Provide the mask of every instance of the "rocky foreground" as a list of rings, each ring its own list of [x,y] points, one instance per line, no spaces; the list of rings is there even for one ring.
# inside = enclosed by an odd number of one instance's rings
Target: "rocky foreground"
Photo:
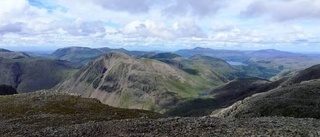
[[[101,104],[98,100],[88,99],[62,93],[48,92],[36,92],[36,93],[12,95],[8,96],[0,96],[0,136],[10,137],[11,136],[78,136],[88,136],[92,137],[101,136],[224,136],[277,136],[286,136],[290,137],[295,136],[306,136],[315,137],[320,136],[320,119],[305,119],[278,117],[250,118],[229,118],[201,117],[193,117],[185,118],[177,117],[165,118],[160,114],[148,111],[138,110],[133,110],[116,108]]]
[[[0,121],[0,127],[1,129],[0,134],[3,136],[224,136],[270,136],[307,137],[305,136],[314,137],[320,136],[320,120],[312,119],[302,119],[278,117],[266,118],[249,118],[239,119],[231,118],[225,119],[206,117],[191,117],[189,118],[169,118],[153,119],[143,118],[123,120],[117,120],[94,122],[90,122],[79,124],[51,127],[36,128],[32,125],[14,123],[14,121]]]

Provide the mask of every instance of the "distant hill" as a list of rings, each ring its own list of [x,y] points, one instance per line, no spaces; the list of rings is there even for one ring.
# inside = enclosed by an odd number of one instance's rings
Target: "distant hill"
[[[57,59],[69,61],[75,63],[79,63],[81,64],[86,63],[90,61],[95,59],[100,56],[105,52],[98,49],[94,49],[85,47],[69,47],[67,48],[62,48],[57,50],[51,54],[51,57],[55,59]]]
[[[220,58],[224,60],[233,61],[237,61],[241,62],[245,61],[249,58],[247,55],[247,53],[250,53],[250,51],[246,51],[230,50],[220,50],[208,48],[195,47],[197,48],[191,49],[182,49],[175,52],[177,54],[186,57],[190,57],[199,54],[213,57]]]
[[[15,59],[27,58],[31,57],[27,54],[23,52],[13,52],[9,50],[3,49],[0,48],[0,58]]]
[[[78,63],[76,64],[82,65],[94,60],[100,56],[111,51],[117,51],[125,53],[133,56],[143,54],[147,52],[137,51],[128,51],[124,49],[112,49],[107,47],[101,48],[97,48],[79,47],[67,47],[65,48],[58,49],[50,55],[51,58],[69,61],[73,63]]]
[[[182,56],[189,57],[198,54],[219,58],[230,61],[237,61],[242,62],[252,57],[289,57],[304,56],[301,54],[288,52],[276,50],[274,49],[269,49],[253,51],[233,50],[227,50],[215,49],[207,48],[197,47],[193,49],[182,49],[175,52],[175,53],[180,55]]]
[[[249,57],[265,57],[263,58],[268,57],[291,57],[304,56],[301,54],[295,53],[283,51],[281,51],[273,49],[264,49],[266,50],[261,50],[250,52],[248,54]]]
[[[15,88],[20,93],[31,92],[43,89],[49,89],[53,87],[60,82],[72,75],[76,70],[69,62],[48,59],[34,58],[10,59],[0,58],[0,84],[4,84],[9,85]]]
[[[276,116],[283,116],[303,118],[320,118],[320,103],[319,99],[320,95],[320,74],[317,73],[320,68],[320,64],[301,71],[297,74],[286,79],[275,87],[266,92],[254,95],[236,103],[228,108],[222,110],[214,116],[225,117],[253,117]]]
[[[193,98],[198,96],[198,93],[210,90],[212,87],[217,86],[229,81],[227,77],[236,71],[227,63],[223,60],[199,56],[189,59],[167,57],[167,62],[146,58],[138,59],[119,52],[110,52],[85,66],[70,79],[63,83],[59,87],[59,91],[63,92],[67,91],[80,94],[85,97],[97,98],[104,103],[117,107],[130,108],[135,108],[151,110],[159,112],[164,112],[169,108],[173,107],[182,99]],[[220,64],[216,66],[212,65],[213,63]]]

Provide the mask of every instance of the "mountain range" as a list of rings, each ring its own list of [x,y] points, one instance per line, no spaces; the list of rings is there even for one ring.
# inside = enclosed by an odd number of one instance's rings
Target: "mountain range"
[[[67,48],[59,49],[49,56],[43,57],[35,57],[23,52],[15,52],[0,48],[0,122],[1,134],[7,136],[25,135],[44,136],[64,135],[93,136],[128,136],[133,135],[142,136],[148,133],[157,134],[161,136],[188,136],[194,133],[210,136],[216,135],[223,136],[228,135],[232,136],[263,135],[280,136],[312,135],[319,136],[320,101],[320,67],[318,55],[299,54],[268,49],[255,51],[217,50],[206,48],[196,48],[189,50],[180,50],[176,52],[155,52],[129,51],[122,49],[74,47]],[[297,129],[301,124],[305,125]],[[179,130],[174,128],[179,126]]]

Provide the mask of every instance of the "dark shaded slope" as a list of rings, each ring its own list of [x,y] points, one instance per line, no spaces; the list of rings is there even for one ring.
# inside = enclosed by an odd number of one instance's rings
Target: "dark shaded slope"
[[[166,115],[173,116],[203,116],[208,115],[212,113],[212,111],[220,109],[229,106],[238,101],[243,99],[256,93],[263,92],[267,89],[272,87],[268,87],[266,86],[270,83],[269,81],[257,78],[249,78],[247,79],[238,79],[234,80],[211,91],[212,96],[209,97],[211,98],[201,98],[188,101],[181,103],[175,108],[167,112]]]
[[[316,65],[306,69],[291,77],[280,80],[269,84],[266,90],[270,90],[268,92],[257,94],[242,101],[240,101],[216,114],[216,116],[223,117],[250,117],[273,116],[303,117],[320,118],[320,82],[319,78],[320,74],[318,72],[320,65]],[[268,88],[273,87],[275,88]]]
[[[17,89],[19,93],[27,92],[31,92],[43,89],[49,89],[53,87],[70,76],[76,71],[68,62],[55,60],[36,58],[12,59],[6,59],[0,58],[0,84],[4,84],[12,86]]]
[[[299,72],[299,73],[288,79],[285,83],[286,85],[290,85],[302,82],[303,81],[305,81],[315,79],[320,79],[320,65],[316,65],[314,66],[313,66],[304,70]]]
[[[320,80],[315,80],[289,86],[290,87],[283,87],[279,88],[263,93],[255,95],[244,100],[236,103],[228,108],[223,110],[214,116],[225,117],[253,117],[276,116],[296,117],[301,118],[320,118]]]

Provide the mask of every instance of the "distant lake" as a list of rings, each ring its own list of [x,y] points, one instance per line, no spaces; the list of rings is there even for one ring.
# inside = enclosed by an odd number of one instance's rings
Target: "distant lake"
[[[241,62],[229,61],[228,61],[227,62],[227,63],[234,66],[245,65],[247,65]]]
[[[201,97],[209,96],[209,93],[207,92],[201,92],[203,93],[198,93],[198,96]]]

